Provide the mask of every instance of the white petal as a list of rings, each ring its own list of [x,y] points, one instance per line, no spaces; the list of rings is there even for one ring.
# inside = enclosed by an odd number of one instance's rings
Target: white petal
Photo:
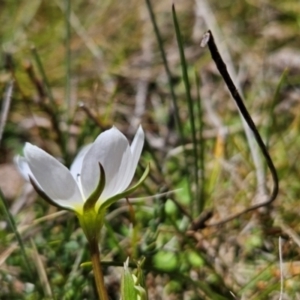
[[[37,182],[43,190],[52,200],[56,202],[60,205],[64,207],[73,208],[78,207],[78,205],[82,205],[83,201],[78,187],[69,170],[58,161],[50,155],[41,149],[28,143],[26,143],[24,150],[25,159],[28,163],[29,167]]]
[[[23,178],[27,181],[29,181],[29,177],[30,175],[33,179],[34,177],[34,176],[31,171],[27,162],[25,158],[18,155],[19,156],[14,157],[14,162],[17,167],[18,167],[19,171]]]
[[[16,156],[15,158],[14,156],[14,162],[23,178],[27,181],[29,181],[29,176],[36,182],[41,190],[42,190],[30,169],[30,168],[25,158],[20,156]]]
[[[120,167],[124,158],[130,157],[130,150],[128,141],[124,135],[117,129],[114,127],[100,134],[93,144],[91,148],[87,153],[84,158],[82,166],[81,179],[83,192],[86,198],[94,191],[99,181],[100,172],[99,170],[98,163],[100,162],[104,169],[106,177],[106,184],[101,197],[103,199],[115,194],[119,184],[119,178],[118,178]]]
[[[101,198],[103,201],[109,198],[114,195],[119,193],[123,190],[123,186],[124,178],[126,178],[126,175],[131,164],[132,158],[128,141],[126,138],[127,144],[127,146],[121,156],[121,160],[118,167],[115,173],[112,172],[113,176],[111,177],[109,181],[107,179],[107,183],[103,192],[101,196]]]
[[[79,152],[75,158],[70,168],[70,171],[72,175],[76,182],[77,180],[78,182],[78,176],[80,176],[82,167],[82,164],[84,157],[91,147],[93,145],[91,144],[84,146]]]
[[[137,166],[138,161],[139,161],[142,150],[144,145],[144,141],[145,137],[144,132],[142,128],[142,126],[139,126],[133,141],[130,148],[133,156],[133,163]]]
[[[124,181],[122,185],[122,189],[120,192],[124,191],[129,185],[131,182],[135,173],[140,156],[143,148],[144,142],[144,132],[141,126],[139,126],[133,141],[130,148],[132,156],[132,159],[126,173],[127,174],[123,174],[124,178]]]

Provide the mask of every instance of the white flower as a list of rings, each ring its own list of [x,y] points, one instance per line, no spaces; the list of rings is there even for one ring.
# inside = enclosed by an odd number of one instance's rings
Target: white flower
[[[127,189],[132,180],[140,157],[144,142],[144,133],[142,127],[140,126],[130,147],[127,139],[118,129],[114,127],[100,134],[94,142],[81,150],[75,159],[69,170],[57,160],[41,149],[27,142],[24,148],[24,157],[16,156],[15,161],[23,177],[33,183],[37,191],[43,194],[55,205],[82,214],[84,210],[84,205],[88,199],[92,197],[102,183],[99,194],[96,199],[92,200],[95,205],[96,212],[104,203],[106,207],[113,202],[125,196],[139,185],[141,181],[132,188],[128,190]],[[146,169],[142,181],[146,178],[148,171]]]

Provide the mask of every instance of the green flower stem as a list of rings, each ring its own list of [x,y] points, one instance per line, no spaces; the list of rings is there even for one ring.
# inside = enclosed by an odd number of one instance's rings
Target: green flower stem
[[[94,274],[95,282],[97,289],[98,295],[100,300],[109,300],[107,292],[105,287],[104,280],[104,279],[101,266],[100,253],[97,240],[92,240],[94,241],[89,241],[90,250],[91,256],[91,260],[93,268]]]

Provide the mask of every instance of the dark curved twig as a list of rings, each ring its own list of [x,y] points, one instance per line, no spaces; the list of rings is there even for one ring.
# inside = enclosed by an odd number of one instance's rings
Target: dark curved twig
[[[201,42],[201,47],[208,45],[212,58],[214,61],[229,90],[245,120],[252,131],[257,142],[261,150],[269,168],[271,172],[273,180],[273,187],[272,192],[267,201],[256,204],[247,208],[242,211],[220,221],[215,223],[210,224],[206,224],[206,227],[216,226],[221,225],[234,219],[239,217],[244,214],[270,204],[275,200],[278,194],[279,190],[279,182],[277,172],[272,160],[264,143],[249,113],[246,108],[242,99],[229,74],[226,66],[220,54],[216,45],[211,31],[209,29],[204,35]]]

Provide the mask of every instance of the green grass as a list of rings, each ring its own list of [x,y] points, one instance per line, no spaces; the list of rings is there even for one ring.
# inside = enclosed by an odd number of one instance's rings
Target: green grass
[[[209,11],[199,9],[200,16],[195,18],[195,2],[176,1],[173,13],[170,1],[62,1],[2,1],[0,13],[0,75],[1,103],[5,102],[5,90],[14,79],[14,89],[0,147],[0,186],[1,190],[0,231],[0,299],[97,299],[86,240],[77,220],[72,214],[58,211],[39,198],[17,175],[12,166],[13,157],[21,152],[26,141],[39,146],[69,166],[80,147],[92,141],[102,131],[115,125],[131,140],[139,122],[143,126],[147,139],[135,180],[139,179],[145,166],[150,162],[152,171],[143,186],[131,196],[131,206],[120,200],[109,209],[101,237],[101,250],[106,280],[112,299],[119,299],[122,266],[128,256],[131,260],[131,267],[135,270],[136,263],[145,259],[140,267],[143,271],[150,299],[234,299],[233,294],[239,299],[280,299],[280,278],[278,237],[282,236],[282,254],[284,274],[284,299],[297,299],[300,293],[299,278],[299,231],[300,154],[299,73],[299,2],[295,0],[283,1],[240,1],[233,5],[231,1],[209,1]],[[266,198],[257,196],[259,178],[255,168],[260,168],[267,196],[272,189],[272,178],[260,153],[258,167],[254,162],[238,111],[206,48],[198,47],[206,29],[211,29],[228,67],[235,69],[246,106],[268,148],[279,176],[280,192],[272,206],[245,214],[221,226],[207,226],[239,212]],[[205,222],[200,219],[210,211],[213,216]],[[192,225],[198,219],[200,226],[197,231],[192,231]],[[143,107],[141,113],[136,113],[136,107]],[[227,61],[225,50],[233,60]]]

